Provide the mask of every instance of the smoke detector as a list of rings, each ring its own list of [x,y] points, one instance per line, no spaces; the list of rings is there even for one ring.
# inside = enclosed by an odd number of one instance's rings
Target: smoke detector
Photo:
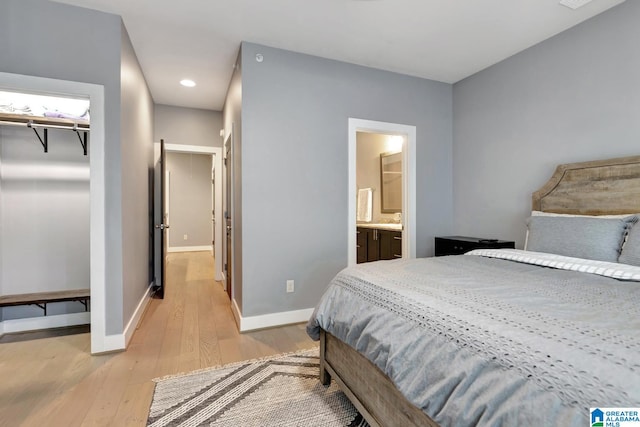
[[[579,8],[591,2],[593,0],[560,0],[559,3],[560,4],[574,10]]]

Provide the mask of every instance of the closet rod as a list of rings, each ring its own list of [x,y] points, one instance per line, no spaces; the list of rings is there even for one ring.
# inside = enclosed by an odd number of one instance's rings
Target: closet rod
[[[62,125],[46,124],[42,124],[30,122],[20,122],[8,121],[0,120],[0,125],[5,125],[24,126],[32,128],[38,127],[41,128],[52,128],[69,130],[82,131],[90,131],[90,126],[85,126],[81,127],[76,124],[70,125]]]
[[[66,125],[46,124],[34,123],[31,120],[24,122],[0,120],[0,125],[26,126],[34,131],[38,139],[42,145],[45,153],[48,153],[48,129],[51,128],[69,130],[74,131],[77,135],[83,150],[83,154],[86,156],[88,152],[88,146],[87,137],[90,127],[86,126],[80,127],[77,123]],[[36,128],[44,128],[44,134],[42,138]],[[82,137],[79,132],[84,132]]]

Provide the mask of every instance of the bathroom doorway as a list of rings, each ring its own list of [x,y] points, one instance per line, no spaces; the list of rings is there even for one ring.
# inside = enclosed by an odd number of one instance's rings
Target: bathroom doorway
[[[415,152],[416,130],[414,126],[349,118],[349,163],[348,192],[349,196],[348,221],[348,265],[351,266],[366,259],[372,260],[415,257]],[[367,239],[369,243],[368,248],[363,251],[363,239]],[[362,162],[360,171],[358,167],[358,160]],[[397,249],[391,247],[395,242]],[[357,250],[360,242],[360,252]]]
[[[357,198],[356,202],[357,242],[357,263],[369,262],[402,258],[402,193],[403,175],[402,154],[406,139],[405,135],[356,131],[356,176]]]

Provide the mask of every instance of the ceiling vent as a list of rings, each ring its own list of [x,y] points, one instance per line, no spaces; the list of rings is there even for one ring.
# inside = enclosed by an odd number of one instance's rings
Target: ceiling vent
[[[560,4],[574,10],[579,8],[591,2],[593,0],[560,0]]]

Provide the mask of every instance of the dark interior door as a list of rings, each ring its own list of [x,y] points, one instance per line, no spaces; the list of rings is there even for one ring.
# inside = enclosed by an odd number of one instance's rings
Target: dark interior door
[[[232,230],[231,190],[232,186],[231,184],[232,176],[231,169],[232,169],[231,146],[231,136],[230,134],[225,145],[225,163],[226,185],[226,210],[225,214],[226,224],[226,260],[225,264],[226,286],[226,290],[229,298],[231,299],[232,285],[232,252],[231,248],[232,236],[231,238]]]
[[[168,221],[168,213],[166,207],[166,153],[164,140],[161,140],[160,167],[160,172],[161,176],[160,180],[161,186],[160,192],[161,214],[161,223],[156,225],[156,228],[160,230],[161,254],[161,264],[159,285],[156,290],[156,294],[159,298],[163,298],[166,282],[166,272],[168,236],[168,231],[169,226]]]

